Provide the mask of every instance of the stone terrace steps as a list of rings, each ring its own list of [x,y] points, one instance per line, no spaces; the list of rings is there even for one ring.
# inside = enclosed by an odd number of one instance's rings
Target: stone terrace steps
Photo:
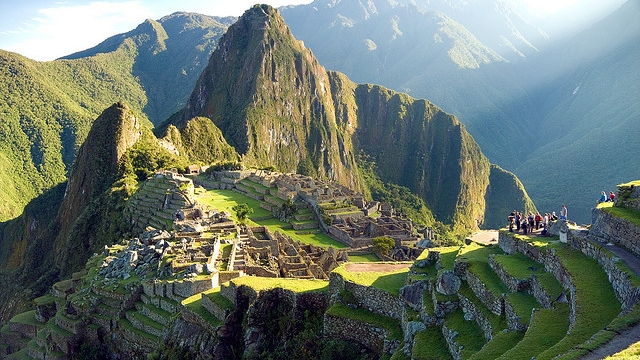
[[[522,340],[497,359],[505,360],[521,358],[524,359],[529,359],[534,357],[546,349],[552,346],[562,339],[566,334],[569,324],[569,307],[567,303],[563,303],[552,309],[538,309],[533,313],[530,325]],[[553,330],[551,333],[549,329]]]
[[[143,332],[159,338],[163,336],[165,332],[165,327],[164,325],[145,315],[139,311],[131,310],[126,312],[125,317],[131,324],[135,328]]]

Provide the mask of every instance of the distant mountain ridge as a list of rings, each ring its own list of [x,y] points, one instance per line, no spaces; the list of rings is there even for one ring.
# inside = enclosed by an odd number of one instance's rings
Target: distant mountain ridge
[[[491,171],[504,171],[498,167],[490,168],[488,161],[475,142],[456,119],[425,100],[420,100],[373,85],[357,85],[340,73],[326,71],[306,48],[293,37],[278,11],[268,6],[255,6],[244,14],[223,37],[183,111],[170,119],[171,123],[182,129],[195,116],[210,118],[248,166],[274,166],[282,172],[300,170],[302,164],[310,163],[313,176],[337,180],[350,187],[367,191],[357,172],[355,155],[362,150],[377,163],[378,174],[382,180],[405,186],[423,198],[439,219],[452,224],[459,230],[479,225],[498,226],[503,222],[503,213],[485,213],[485,197]],[[501,211],[508,212],[510,207],[535,208],[522,188],[519,195],[510,199],[514,203]]]
[[[527,187],[540,210],[557,212],[562,202],[570,206],[574,220],[584,224],[590,221],[590,210],[600,191],[611,188],[625,179],[638,177],[634,170],[638,165],[633,157],[621,156],[612,143],[624,143],[626,149],[636,149],[634,132],[638,112],[637,47],[640,37],[635,19],[640,15],[637,0],[627,1],[623,7],[581,34],[554,42],[544,36],[544,32],[521,18],[504,3],[489,3],[478,1],[428,1],[409,2],[370,1],[360,7],[348,6],[349,2],[317,0],[310,4],[284,8],[282,12],[294,34],[308,46],[328,68],[343,72],[357,81],[375,83],[422,98],[427,98],[462,121],[492,162],[515,172]],[[434,11],[439,11],[459,33],[470,33],[478,44],[509,61],[478,62],[478,67],[458,67],[451,56],[455,47],[437,48],[438,28],[425,26],[435,19]],[[501,36],[516,49],[509,55],[499,48]],[[614,173],[604,168],[613,163],[624,165]],[[492,27],[478,28],[478,24],[492,23]],[[451,40],[464,38],[452,35]],[[468,46],[473,43],[460,41]]]
[[[28,201],[66,179],[78,149],[84,140],[94,119],[115,102],[124,101],[138,114],[143,122],[160,122],[182,107],[222,33],[236,18],[218,18],[189,13],[175,13],[158,20],[148,20],[130,32],[109,38],[96,47],[51,62],[37,62],[16,54],[0,50],[0,79],[5,85],[0,90],[0,95],[6,100],[0,104],[0,159],[1,179],[0,198],[5,199],[0,206],[0,221],[18,216]]]

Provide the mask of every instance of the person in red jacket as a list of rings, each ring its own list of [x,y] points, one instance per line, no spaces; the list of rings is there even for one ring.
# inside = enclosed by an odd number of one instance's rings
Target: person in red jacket
[[[540,213],[538,212],[535,216],[534,221],[535,219],[535,229],[538,230],[540,226],[541,220],[542,222],[542,217]]]
[[[609,199],[608,197],[607,201],[614,202],[615,198],[615,194],[612,190],[609,195]]]

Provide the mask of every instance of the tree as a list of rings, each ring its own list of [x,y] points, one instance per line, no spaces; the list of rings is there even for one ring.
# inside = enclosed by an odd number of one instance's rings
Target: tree
[[[242,204],[238,204],[232,207],[232,210],[235,212],[236,216],[240,223],[244,223],[248,215],[252,214],[254,210],[246,203]]]
[[[395,244],[395,242],[393,238],[386,236],[381,236],[372,239],[374,248],[374,251],[378,252],[382,254],[388,254],[389,251],[394,248]]]

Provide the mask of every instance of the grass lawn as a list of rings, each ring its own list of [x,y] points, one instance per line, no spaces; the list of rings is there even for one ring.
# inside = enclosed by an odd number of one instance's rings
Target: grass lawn
[[[492,360],[497,358],[504,353],[515,346],[519,342],[523,339],[524,333],[515,331],[505,331],[503,332],[499,332],[493,336],[492,340],[485,345],[481,350],[470,357],[470,360]]]
[[[246,203],[255,211],[249,215],[249,219],[262,218],[273,215],[270,211],[269,211],[260,207],[260,201],[248,197],[238,192],[231,190],[207,190],[202,196],[197,198],[198,201],[219,211],[225,211],[231,214],[231,218],[235,221],[237,221],[235,213],[232,209],[233,206],[240,204]]]
[[[508,351],[502,354],[498,359],[529,359],[552,346],[565,337],[569,323],[569,306],[565,303],[558,303],[556,309],[542,309],[538,310],[534,313],[532,322],[523,339],[514,346]]]
[[[485,344],[485,339],[482,331],[475,321],[468,321],[464,319],[464,315],[462,309],[459,309],[445,317],[445,323],[448,329],[456,331],[458,334],[454,340],[459,344],[463,346],[461,353],[462,358],[467,359],[473,354],[479,351]]]
[[[598,208],[615,216],[621,218],[638,226],[640,226],[640,212],[634,209],[627,208],[621,207],[615,207],[612,202],[604,202],[606,203],[601,203],[597,205],[597,209]]]
[[[447,344],[443,337],[440,327],[433,326],[427,328],[427,329],[416,334],[411,354],[413,359],[420,360],[437,360],[452,359],[452,358],[448,350]]]
[[[304,280],[285,278],[266,278],[251,276],[244,276],[231,280],[231,282],[238,286],[244,285],[252,288],[257,292],[279,288],[280,288],[292,291],[296,293],[317,292],[324,292],[328,291],[329,282],[325,280]]]
[[[254,226],[266,226],[273,232],[277,231],[303,243],[326,248],[330,246],[339,249],[347,248],[348,246],[334,239],[318,230],[318,232],[302,231],[300,232],[293,229],[289,223],[283,222],[273,217],[271,212],[260,207],[260,202],[235,191],[229,190],[208,190],[204,195],[198,198],[199,201],[208,206],[219,211],[226,211],[230,213],[233,220],[238,221],[232,207],[238,204],[246,203],[255,211],[249,217],[248,224]]]
[[[341,274],[345,280],[354,282],[354,283],[367,286],[371,286],[390,293],[391,294],[397,296],[399,295],[399,291],[405,284],[409,268],[405,268],[388,272],[351,272],[345,269],[345,265],[341,265],[332,271]]]
[[[367,254],[363,255],[349,255],[349,261],[356,263],[361,262],[378,262],[381,260],[374,254]]]
[[[254,221],[255,225],[266,226],[273,232],[277,231],[290,237],[294,240],[298,240],[306,244],[310,244],[325,248],[332,246],[337,249],[341,249],[348,248],[348,246],[334,239],[318,230],[320,232],[298,231],[294,230],[289,223],[282,222],[274,217],[270,219]]]

